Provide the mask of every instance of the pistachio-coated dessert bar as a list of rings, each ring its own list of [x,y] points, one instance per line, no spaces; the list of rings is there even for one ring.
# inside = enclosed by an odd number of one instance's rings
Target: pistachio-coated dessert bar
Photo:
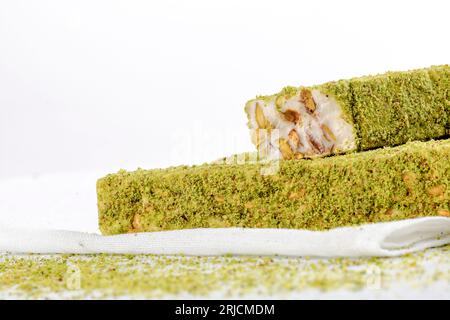
[[[245,108],[248,118],[248,125],[251,131],[252,141],[256,146],[261,156],[271,158],[296,159],[305,157],[309,158],[352,151],[362,151],[387,146],[396,146],[410,141],[436,139],[449,136],[450,110],[450,69],[447,64],[428,68],[403,72],[389,72],[384,74],[337,81],[311,87],[286,87],[280,93],[270,96],[260,96],[248,102]]]
[[[261,169],[268,164],[260,163],[234,164],[208,164],[189,167],[185,166],[154,170],[138,170],[134,172],[119,171],[98,180],[97,185],[100,230],[105,234],[207,227],[305,228],[315,230],[373,222],[389,221],[422,216],[450,216],[450,139],[436,141],[412,142],[399,146],[308,160],[279,160],[277,172],[271,175],[261,175]]]

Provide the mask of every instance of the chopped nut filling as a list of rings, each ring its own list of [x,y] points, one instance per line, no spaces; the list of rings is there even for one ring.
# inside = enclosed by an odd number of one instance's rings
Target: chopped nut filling
[[[352,150],[356,148],[353,126],[344,120],[341,108],[335,100],[328,95],[322,93],[318,90],[310,90],[305,88],[297,89],[290,88],[289,95],[285,95],[285,90],[281,93],[268,99],[255,99],[246,106],[249,116],[251,129],[254,143],[257,147],[260,155],[270,158],[292,159],[309,158],[336,153],[340,153]],[[261,134],[262,129],[267,132]],[[275,130],[278,136],[274,136]]]

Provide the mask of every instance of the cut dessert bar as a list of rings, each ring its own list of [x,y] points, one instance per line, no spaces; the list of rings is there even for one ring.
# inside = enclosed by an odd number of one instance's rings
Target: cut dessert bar
[[[166,169],[127,171],[123,170],[100,179],[97,184],[100,231],[105,234],[208,227],[304,228],[314,230],[320,230],[342,226],[434,215],[450,216],[450,139],[441,141],[411,142],[400,146],[309,160],[279,160],[278,172],[273,175],[261,175],[261,168],[268,164],[260,163],[234,164],[208,164],[190,167],[184,166]]]
[[[261,96],[249,101],[245,108],[248,118],[248,125],[251,131],[252,141],[257,147],[261,156],[271,158],[296,159],[306,157],[312,157],[356,151],[368,150],[379,147],[400,145],[409,141],[443,138],[449,135],[450,107],[450,97],[449,66],[445,65],[404,72],[389,72],[385,74],[337,81],[311,87],[286,87],[280,93],[270,96]]]

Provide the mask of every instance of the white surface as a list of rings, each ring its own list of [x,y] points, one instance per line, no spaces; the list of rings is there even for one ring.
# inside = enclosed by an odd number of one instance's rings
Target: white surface
[[[315,232],[300,230],[274,229],[241,229],[237,228],[181,230],[177,231],[131,234],[106,237],[97,234],[97,215],[95,185],[97,176],[93,174],[65,174],[28,178],[12,179],[0,181],[0,252],[47,253],[140,253],[167,254],[206,255],[234,254],[253,255],[322,256],[393,256],[443,244],[450,242],[450,219],[441,217],[425,218],[378,224],[373,224],[362,227],[336,229],[328,232]]]
[[[353,0],[338,1],[330,0],[307,1],[289,0],[193,0],[189,1],[173,0],[131,1],[109,0],[1,0],[0,8],[0,178],[55,172],[101,171],[112,172],[122,168],[128,169],[157,167],[206,161],[231,154],[252,150],[243,108],[246,101],[260,94],[272,94],[287,85],[306,85],[390,70],[400,70],[449,63],[450,43],[448,39],[450,2],[443,0],[383,0],[372,2]]]
[[[8,179],[0,180],[0,227],[6,228],[63,229],[84,232],[99,232],[98,225],[96,190],[96,180],[103,175],[99,173],[66,173]]]

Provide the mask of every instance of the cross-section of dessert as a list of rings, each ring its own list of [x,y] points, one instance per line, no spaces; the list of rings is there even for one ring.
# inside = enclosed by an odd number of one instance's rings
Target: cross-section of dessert
[[[450,69],[447,64],[428,68],[403,72],[389,72],[384,74],[336,81],[310,87],[286,87],[278,93],[270,96],[260,96],[248,102],[245,107],[252,139],[262,157],[292,159],[308,158],[355,151],[363,151],[385,146],[396,146],[410,141],[442,138],[449,135],[450,103]]]

